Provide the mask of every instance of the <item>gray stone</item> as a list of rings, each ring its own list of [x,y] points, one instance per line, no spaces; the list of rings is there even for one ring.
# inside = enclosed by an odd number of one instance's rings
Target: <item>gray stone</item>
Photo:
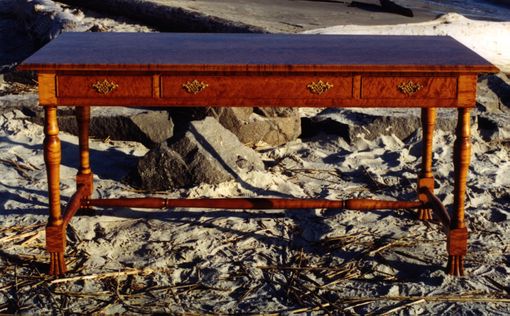
[[[201,121],[194,121],[190,123],[189,129],[182,137],[171,140],[169,147],[179,153],[186,163],[192,174],[195,184],[202,183],[220,183],[237,177],[237,173],[242,170],[262,170],[264,167],[262,160],[256,152],[240,143],[236,136],[222,126],[218,121],[211,117],[208,117]]]
[[[510,112],[492,113],[485,113],[487,112],[478,114],[477,123],[478,131],[481,137],[486,141],[494,142],[499,143],[510,143]]]
[[[502,72],[497,74],[484,76],[479,79],[477,89],[477,104],[479,110],[477,120],[478,131],[484,140],[495,142],[508,142],[510,139],[510,125],[507,123],[510,122],[510,79]]]
[[[503,73],[500,73],[483,76],[478,80],[477,91],[477,102],[480,109],[484,112],[489,112],[494,113],[510,111],[510,79]]]
[[[421,125],[420,110],[378,109],[327,109],[312,118],[304,121],[304,137],[309,137],[314,135],[321,131],[342,136],[347,141],[352,144],[362,138],[368,140],[373,140],[381,135],[394,135],[400,139],[404,140],[411,136]],[[456,116],[453,110],[445,110],[441,109],[438,113],[436,124],[437,129],[449,131],[455,129],[456,123]]]
[[[8,94],[0,96],[0,107],[2,110],[6,110],[19,109],[25,112],[25,110],[32,112],[32,117],[37,112],[41,113],[42,116],[42,108],[38,106],[38,95],[31,93],[27,93],[25,94]]]
[[[139,141],[149,148],[164,141],[173,135],[173,124],[172,120],[166,111],[148,110],[129,108],[93,108],[90,126],[90,135],[99,138],[107,138],[119,140]],[[72,124],[76,124],[75,120],[72,120]]]
[[[27,33],[29,33],[33,40],[40,45],[42,45],[55,38],[63,31],[84,31],[86,30],[80,21],[78,17],[74,16],[69,10],[65,10],[58,4],[52,1],[44,0],[35,0],[31,1],[18,1],[15,14],[17,18],[23,25]]]
[[[143,158],[138,161],[135,178],[135,186],[138,186],[150,191],[165,190],[189,186],[191,183],[191,177],[187,166],[179,154],[169,148],[166,142],[165,141],[147,153]]]
[[[142,187],[149,190],[167,190],[196,185],[203,183],[215,184],[238,178],[239,171],[262,170],[264,165],[258,153],[240,143],[237,137],[221,125],[218,121],[210,116],[201,121],[192,121],[186,132],[169,140],[168,145],[162,144],[153,149],[139,161],[137,171]],[[177,154],[178,163],[170,164],[161,160],[167,157],[171,159]],[[154,171],[159,169],[159,174]],[[149,178],[154,175],[154,180]],[[157,166],[151,166],[153,162]]]
[[[104,139],[108,138],[114,140],[137,141],[149,148],[153,147],[169,138],[173,135],[173,129],[174,125],[170,116],[166,111],[121,107],[93,107],[91,112],[90,131],[90,136],[95,138]],[[73,107],[61,107],[58,111],[58,122],[60,130],[76,135],[78,134],[78,129]],[[43,124],[43,113],[42,108],[38,107],[32,120],[36,123]]]
[[[236,134],[240,141],[246,145],[252,147],[261,142],[265,143],[271,146],[278,146],[296,139],[301,133],[301,124],[298,110],[294,108],[217,108],[210,111],[212,115],[216,117],[221,124],[235,134]]]

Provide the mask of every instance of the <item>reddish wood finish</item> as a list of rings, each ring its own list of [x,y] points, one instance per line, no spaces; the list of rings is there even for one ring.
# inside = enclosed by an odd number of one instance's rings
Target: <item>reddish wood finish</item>
[[[476,94],[477,76],[472,74],[460,74],[458,81],[458,102],[461,107],[471,107],[470,105],[476,104]]]
[[[57,96],[63,98],[70,97],[94,99],[95,98],[120,98],[124,97],[145,98],[150,98],[153,96],[152,89],[152,76],[148,75],[135,76],[105,75],[59,75],[57,78]],[[105,95],[98,92],[93,86],[95,83],[104,81],[104,79],[119,86],[111,92]]]
[[[129,98],[111,98],[107,97],[89,98],[74,98],[66,97],[58,98],[57,104],[63,106],[145,106],[149,107],[154,106],[158,107],[161,106],[170,107],[174,106],[183,107],[252,107],[256,106],[293,107],[387,107],[407,108],[442,107],[454,108],[459,106],[457,99],[419,99],[411,98],[389,99],[363,99],[331,98],[326,96],[301,99],[294,98],[290,95],[286,98],[267,98],[260,94],[264,91],[259,90],[251,92],[253,94],[237,98],[219,96],[215,98],[205,98],[198,95],[194,97],[170,98],[141,98],[137,97]],[[472,103],[469,107],[473,107]]]
[[[430,219],[430,208],[448,226],[448,272],[455,275],[464,274],[463,262],[467,247],[467,230],[464,223],[464,197],[470,152],[469,109],[475,106],[476,78],[479,72],[497,72],[497,68],[450,37],[426,36],[301,35],[235,34],[109,33],[64,33],[18,67],[23,70],[39,70],[39,104],[45,107],[45,132],[44,153],[48,176],[49,208],[50,216],[47,228],[47,247],[50,254],[50,274],[60,275],[64,273],[65,227],[80,206],[178,207],[261,208],[339,208],[365,210],[388,208],[418,208],[422,219]],[[357,107],[421,107],[424,137],[422,170],[418,180],[419,202],[353,200],[335,201],[259,199],[205,199],[201,200],[145,199],[89,199],[93,189],[88,144],[90,106],[262,106]],[[432,140],[436,107],[460,108],[454,157],[455,167],[454,213],[451,222],[445,208],[433,193],[434,183],[432,172]],[[60,207],[59,168],[61,157],[55,106],[76,106],[79,129],[80,165],[77,177],[77,191],[68,206],[63,221]],[[191,94],[182,89],[182,84],[193,80],[204,81],[209,85],[201,92]],[[306,85],[320,80],[333,86],[321,95],[311,93]],[[106,79],[116,87],[107,93],[99,93],[93,85]],[[410,81],[422,87],[414,93],[405,95],[398,86]]]
[[[52,106],[57,104],[56,87],[56,77],[54,73],[38,73],[39,93],[39,101],[41,105]]]
[[[455,99],[457,95],[457,79],[455,76],[447,77],[425,76],[367,76],[362,78],[361,90],[362,88],[361,97],[363,98],[372,99],[374,98],[379,100],[384,99],[398,99],[402,98],[419,99]],[[397,88],[401,84],[409,82],[410,81],[423,87],[412,95],[407,95]]]
[[[422,163],[421,172],[418,179],[418,196],[420,201],[424,202],[428,202],[428,196],[421,192],[422,188],[427,188],[432,194],[434,191],[434,181],[432,171],[432,156],[433,136],[436,119],[436,108],[426,108],[428,109],[423,109],[421,114],[423,135],[422,144]],[[432,209],[423,209],[419,211],[419,220],[432,220]]]
[[[448,230],[450,227],[451,223],[451,219],[449,214],[446,208],[441,202],[438,197],[434,195],[432,191],[428,188],[428,187],[424,186],[420,189],[420,193],[426,195],[427,197],[427,204],[431,206],[431,208],[434,213],[441,221],[445,229]]]
[[[463,249],[467,249],[467,243],[468,235],[464,220],[465,195],[467,176],[471,155],[470,124],[470,110],[462,108],[458,110],[458,120],[456,132],[456,140],[454,146],[454,192],[453,215],[450,230],[448,237],[448,243],[449,259],[447,269],[449,273],[457,276],[465,274],[463,265],[465,253]]]
[[[87,105],[82,107],[75,107],[76,115],[79,131],[78,137],[79,141],[80,166],[76,177],[77,189],[80,185],[84,185],[86,188],[86,193],[87,197],[91,196],[93,189],[93,176],[92,171],[90,165],[89,142],[90,109]]]
[[[295,209],[324,208],[339,209],[362,210],[389,209],[411,209],[423,207],[423,203],[418,201],[414,202],[410,201],[390,201],[359,199],[342,200],[338,201],[327,200],[295,199],[255,198],[237,198],[215,199],[175,199],[153,198],[121,198],[119,199],[91,199],[82,201],[82,205],[86,206],[111,207],[159,208],[174,208],[178,207],[197,208],[245,209]]]
[[[280,76],[271,75],[263,76],[202,76],[198,75],[176,76],[165,76],[162,76],[162,98],[169,98],[190,99],[201,104],[210,99],[217,100],[218,98],[235,100],[252,98],[255,103],[261,99],[297,99],[297,102],[302,99],[328,99],[333,98],[337,99],[352,98],[352,76],[344,76]],[[183,84],[194,80],[205,83],[209,85],[203,91],[193,94],[188,92],[183,88]],[[320,95],[312,93],[307,87],[309,84],[320,81],[334,85],[329,90]]]
[[[452,228],[465,228],[464,217],[465,196],[467,176],[471,157],[470,123],[470,109],[465,109],[463,108],[458,110],[458,121],[456,131],[456,139],[454,145],[454,155],[453,159],[454,163],[454,201],[453,206],[454,212],[452,220]]]
[[[72,196],[70,201],[67,206],[66,209],[64,216],[64,224],[63,222],[64,232],[72,218],[80,208],[83,203],[82,201],[87,199],[87,193],[88,189],[87,187],[83,185],[79,185],[76,192]]]
[[[58,136],[59,130],[57,120],[57,110],[54,106],[45,108],[45,123],[44,130],[45,134],[44,147],[44,156],[48,178],[49,205],[50,213],[49,226],[58,226],[62,224],[61,208],[60,201],[60,173],[61,151],[61,147],[60,140]]]
[[[66,243],[65,234],[63,228],[63,220],[61,212],[60,197],[60,175],[61,147],[60,140],[58,136],[59,131],[57,120],[57,110],[55,106],[45,107],[45,123],[44,130],[45,134],[44,147],[44,155],[48,178],[49,206],[49,211],[50,215],[48,224],[46,228],[47,242],[47,249],[50,254],[50,269],[49,273],[55,275],[60,275],[66,272],[64,258],[64,254]]]

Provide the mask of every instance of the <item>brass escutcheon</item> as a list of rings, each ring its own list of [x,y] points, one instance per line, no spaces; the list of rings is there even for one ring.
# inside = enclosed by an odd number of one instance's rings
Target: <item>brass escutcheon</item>
[[[192,94],[196,94],[202,91],[209,86],[208,85],[208,84],[204,82],[201,82],[197,80],[192,80],[194,81],[189,81],[183,84],[182,86],[188,93]]]
[[[105,79],[101,81],[98,81],[92,85],[93,89],[94,87],[98,93],[106,95],[110,93],[114,90],[118,88],[118,84],[111,82],[106,79]]]
[[[411,80],[407,82],[403,82],[398,85],[399,90],[403,93],[410,96],[419,91],[419,90],[424,87],[422,85],[418,83],[415,83]]]
[[[317,81],[319,82],[313,82],[307,85],[307,87],[310,91],[310,92],[315,94],[320,95],[326,92],[333,87],[333,84],[332,84],[328,82],[324,82],[321,80]]]

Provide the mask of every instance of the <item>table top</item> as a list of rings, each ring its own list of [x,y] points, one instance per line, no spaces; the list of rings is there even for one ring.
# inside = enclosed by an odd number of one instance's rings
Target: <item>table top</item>
[[[474,52],[450,37],[442,36],[333,35],[276,34],[208,34],[186,33],[70,33],[62,34],[23,62],[18,68],[22,70],[56,71],[61,70],[160,70],[172,71],[176,70],[199,71],[311,71],[390,71],[413,72],[425,71],[440,72],[497,72],[497,68]]]

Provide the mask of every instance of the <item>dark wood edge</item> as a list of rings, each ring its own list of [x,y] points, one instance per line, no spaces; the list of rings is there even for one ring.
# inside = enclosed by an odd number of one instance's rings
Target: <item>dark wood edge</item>
[[[71,64],[21,64],[15,68],[21,71],[58,71],[62,70],[105,71],[181,71],[185,72],[194,71],[225,71],[260,72],[274,72],[290,73],[302,71],[305,72],[333,72],[337,73],[348,72],[394,72],[397,68],[399,72],[432,72],[436,73],[443,72],[466,73],[496,73],[500,71],[496,66],[490,64],[486,65],[475,65],[471,66],[459,65],[452,66],[438,65],[342,65],[172,65],[168,64],[162,65],[153,64],[141,65],[137,65],[133,64],[129,65],[111,64],[107,65],[99,64],[98,65],[92,64],[83,65]]]

